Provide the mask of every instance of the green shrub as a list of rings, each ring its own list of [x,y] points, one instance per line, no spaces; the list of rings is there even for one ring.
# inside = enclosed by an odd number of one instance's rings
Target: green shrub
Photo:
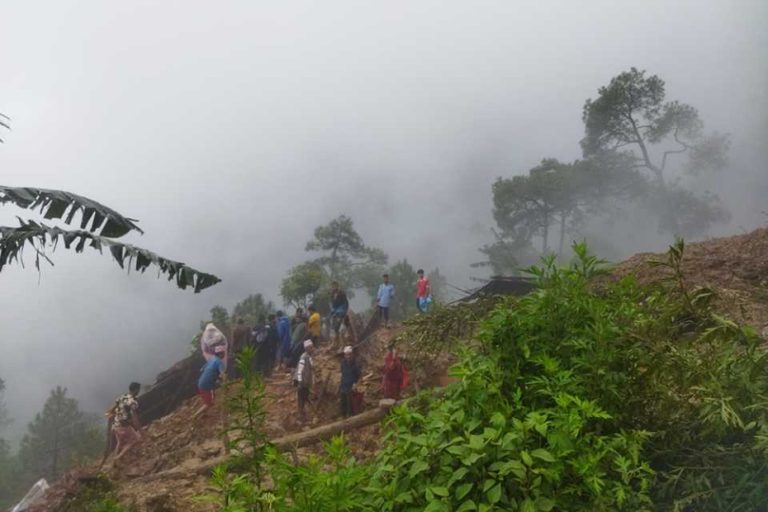
[[[657,266],[667,277],[658,287],[639,286],[631,277],[617,282],[595,279],[605,272],[603,263],[587,253],[585,245],[575,245],[575,263],[562,269],[551,258],[529,271],[538,279],[538,290],[524,298],[500,302],[480,323],[478,338],[461,350],[452,374],[460,378],[441,395],[425,392],[392,411],[381,452],[369,463],[357,464],[337,438],[327,446],[327,454],[292,463],[270,448],[265,454],[263,471],[271,477],[270,492],[262,492],[252,474],[220,481],[229,510],[315,511],[526,511],[764,511],[768,488],[768,358],[763,340],[752,331],[717,315],[711,307],[713,291],[687,287],[681,269],[684,245],[679,241]],[[450,321],[450,310],[440,311],[441,326],[465,322],[466,310]],[[269,508],[249,508],[244,504],[269,502]],[[437,327],[428,336],[438,344]]]

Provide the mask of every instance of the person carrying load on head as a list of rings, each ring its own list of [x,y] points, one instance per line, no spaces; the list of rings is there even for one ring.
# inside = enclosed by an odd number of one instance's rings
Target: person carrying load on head
[[[346,346],[343,350],[343,358],[341,362],[341,375],[339,392],[340,394],[340,400],[341,416],[348,417],[353,414],[352,405],[352,395],[354,387],[360,378],[361,374],[360,368],[354,358],[353,350],[352,346]]]
[[[140,430],[141,426],[137,410],[139,405],[136,399],[140,391],[140,384],[136,382],[132,382],[129,386],[129,392],[117,398],[113,407],[110,412],[112,423],[111,429],[116,439],[115,454],[115,460],[120,458],[134,445],[141,439]]]
[[[220,378],[224,378],[225,374],[225,366],[223,361],[226,354],[226,347],[219,345],[214,348],[214,357],[205,363],[201,370],[201,374],[198,380],[198,393],[203,403],[202,407],[193,415],[193,419],[197,418],[207,411],[213,406],[215,396],[214,391]]]
[[[210,361],[217,358],[223,360],[225,369],[226,369],[226,365],[228,349],[228,343],[227,339],[221,331],[212,323],[208,323],[205,328],[201,336],[201,348],[202,354],[206,361]],[[218,357],[217,347],[223,347],[223,357]]]

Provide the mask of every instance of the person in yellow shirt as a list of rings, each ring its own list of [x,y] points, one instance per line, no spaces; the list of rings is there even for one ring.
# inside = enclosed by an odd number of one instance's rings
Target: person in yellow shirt
[[[310,315],[308,321],[308,325],[307,325],[311,340],[315,346],[318,346],[320,340],[321,332],[321,317],[314,306],[312,304],[307,308]]]

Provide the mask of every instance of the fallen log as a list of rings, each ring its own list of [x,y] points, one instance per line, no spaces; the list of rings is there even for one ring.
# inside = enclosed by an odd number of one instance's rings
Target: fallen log
[[[271,440],[270,444],[282,451],[291,450],[329,439],[335,435],[367,426],[381,421],[395,404],[395,400],[386,400],[380,400],[379,407],[345,419],[306,431],[292,434]],[[232,459],[230,455],[225,455],[206,460],[197,465],[180,469],[176,468],[138,477],[135,481],[144,482],[207,474],[215,467]],[[242,453],[247,456],[247,450]]]
[[[272,445],[281,450],[303,447],[321,441],[326,440],[338,434],[346,432],[370,425],[378,422],[385,417],[395,402],[394,400],[382,400],[377,408],[362,413],[343,420],[321,426],[308,431],[291,434],[271,441]]]

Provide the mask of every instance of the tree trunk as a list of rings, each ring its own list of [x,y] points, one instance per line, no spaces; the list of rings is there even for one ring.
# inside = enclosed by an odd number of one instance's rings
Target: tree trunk
[[[328,439],[339,433],[346,432],[377,423],[386,416],[395,402],[394,400],[382,400],[379,407],[349,418],[329,424],[323,425],[314,429],[281,437],[270,441],[278,450],[285,451],[305,446]],[[137,478],[136,480],[142,482],[176,478],[183,475],[196,474],[208,474],[212,468],[231,459],[231,455],[225,455],[206,460],[197,466],[180,469],[176,468]]]
[[[288,435],[271,441],[274,446],[282,451],[294,447],[301,447],[312,444],[316,442],[330,438],[337,434],[345,432],[373,424],[378,422],[386,416],[389,411],[389,407],[380,407],[370,410],[349,418],[315,428],[311,430]]]
[[[563,250],[565,234],[566,215],[564,211],[562,214],[561,212],[559,242],[558,254],[558,258],[562,258],[562,254]]]
[[[547,211],[544,212],[543,232],[543,236],[542,253],[546,253],[548,249],[548,244],[549,212]]]

